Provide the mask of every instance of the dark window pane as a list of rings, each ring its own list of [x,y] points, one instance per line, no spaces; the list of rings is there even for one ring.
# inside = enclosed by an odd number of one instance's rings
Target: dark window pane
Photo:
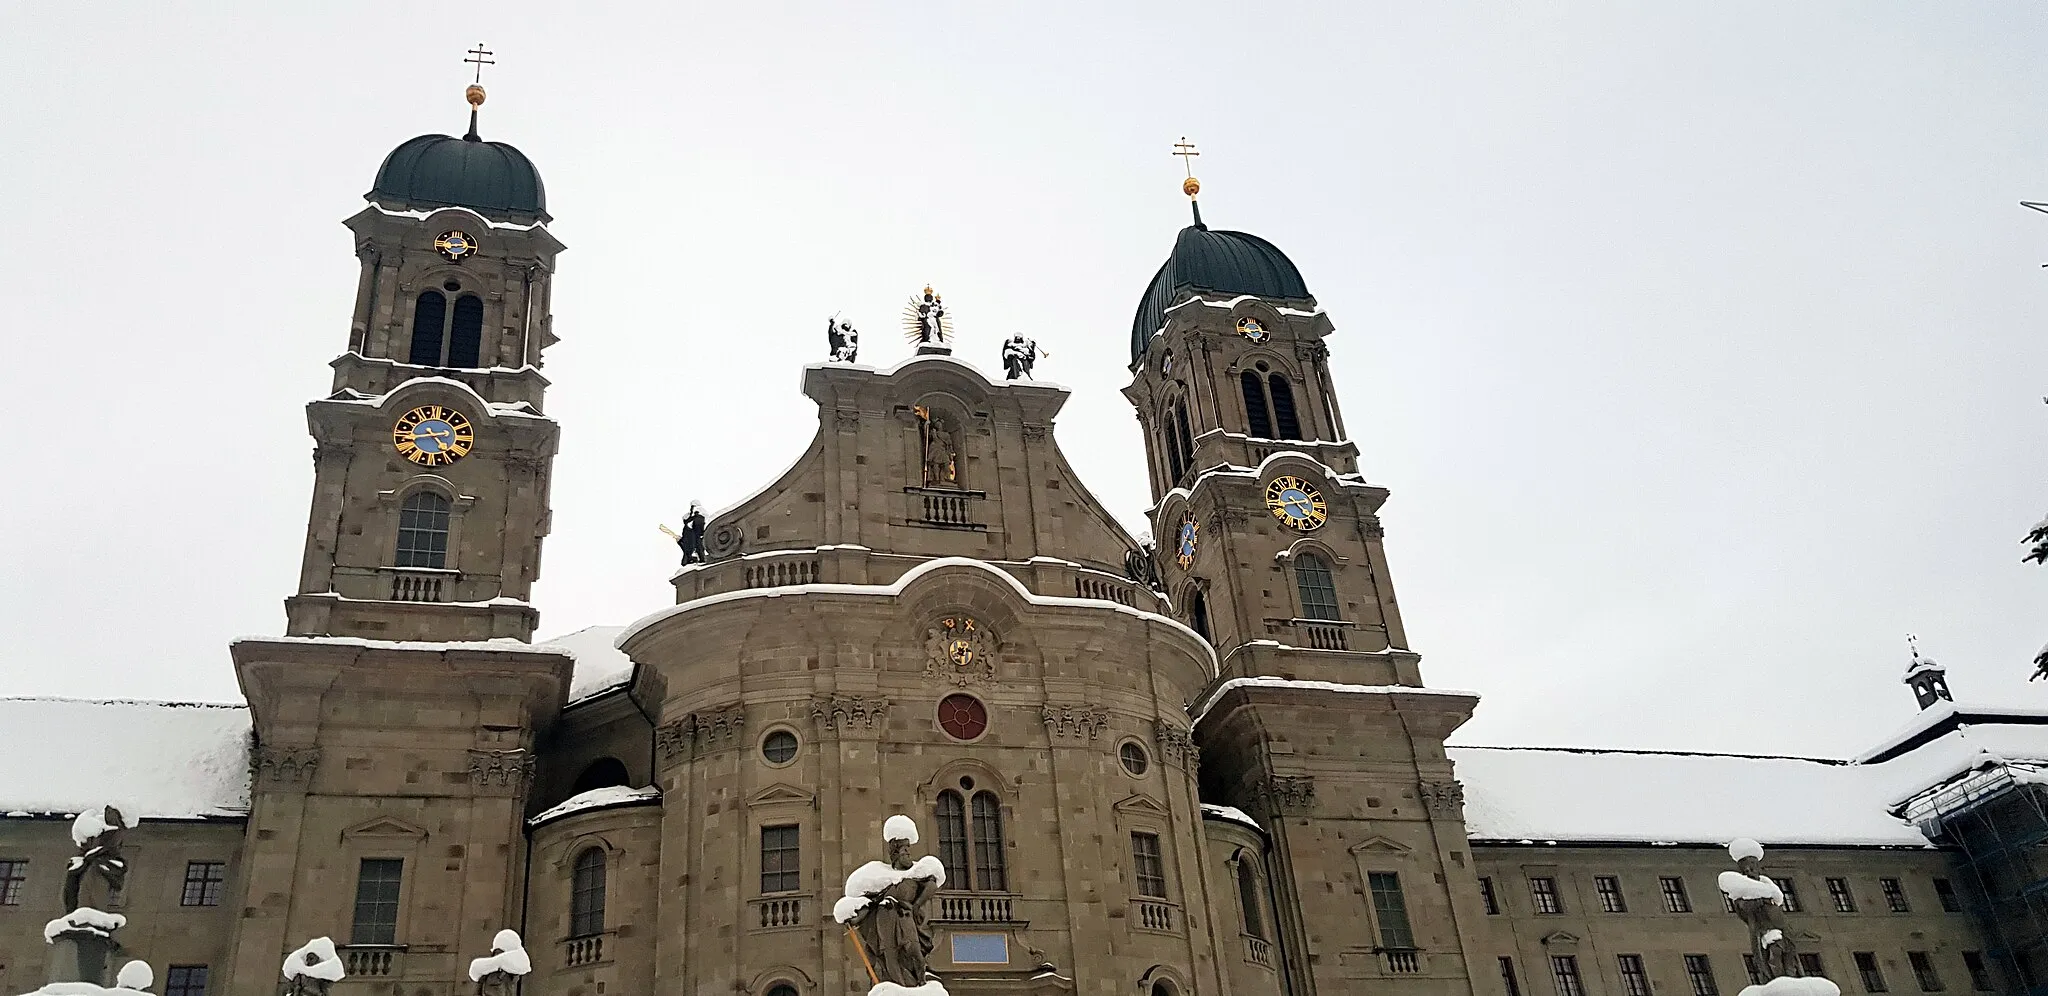
[[[1539,914],[1559,914],[1563,912],[1561,902],[1554,878],[1548,877],[1533,877],[1529,879],[1534,911]]]
[[[1518,984],[1513,957],[1503,956],[1498,959],[1500,972],[1506,996],[1521,996],[1521,992]]]
[[[403,863],[401,859],[364,859],[360,862],[351,941],[356,944],[396,944],[396,930]]]
[[[445,569],[450,517],[450,501],[437,492],[421,490],[407,497],[401,508],[394,566]]]
[[[1913,951],[1908,953],[1908,958],[1922,992],[1941,992],[1944,986],[1927,952]]]
[[[1689,954],[1682,957],[1693,996],[1718,996],[1718,988],[1708,956],[1701,954]]]
[[[1199,588],[1193,588],[1189,600],[1189,627],[1206,640],[1213,642],[1205,596]]]
[[[631,779],[624,764],[615,758],[603,757],[589,764],[578,776],[571,789],[571,794],[579,794],[600,788],[627,785]]]
[[[1156,833],[1132,832],[1135,880],[1139,895],[1164,899],[1167,894],[1160,840]]]
[[[1794,881],[1788,878],[1772,877],[1772,881],[1777,885],[1783,894],[1784,900],[1782,908],[1785,912],[1792,913],[1802,912],[1802,906],[1799,900]]]
[[[1912,910],[1904,892],[1901,880],[1897,878],[1881,878],[1879,883],[1889,911],[1896,913],[1906,913]]]
[[[1857,911],[1853,894],[1845,878],[1829,877],[1825,881],[1835,912],[1850,913]]]
[[[1950,880],[1945,878],[1934,878],[1933,882],[1935,891],[1942,908],[1946,912],[1960,912],[1962,908],[1959,897]]]
[[[1804,975],[1811,977],[1827,977],[1820,955],[1809,952],[1799,954],[1801,970]]]
[[[473,368],[480,365],[480,349],[484,308],[480,297],[465,294],[456,300],[452,319],[448,366]]]
[[[1660,877],[1660,889],[1667,912],[1676,913],[1692,913],[1689,897],[1682,878],[1674,876]]]
[[[1256,372],[1248,370],[1241,375],[1241,387],[1247,415],[1247,431],[1250,436],[1256,438],[1273,438],[1272,423],[1262,379]]]
[[[1871,993],[1884,993],[1888,989],[1874,952],[1855,952],[1852,956],[1862,985],[1865,991]]]
[[[189,966],[172,965],[167,970],[165,980],[165,996],[204,996],[208,978],[208,966]]]
[[[21,904],[28,864],[27,860],[0,860],[0,906],[12,906]]]
[[[1483,908],[1487,915],[1499,915],[1501,911],[1493,881],[1490,877],[1481,877],[1479,881]]]
[[[801,874],[799,828],[793,825],[762,828],[761,834],[761,890],[764,894],[797,891],[801,889]]]
[[[1176,479],[1192,468],[1192,463],[1195,457],[1193,437],[1190,428],[1190,422],[1185,400],[1174,403],[1174,427],[1178,434],[1180,451],[1183,455],[1181,468],[1176,474]]]
[[[1551,956],[1553,975],[1557,996],[1586,996],[1580,976],[1575,956],[1567,955]]]
[[[1295,571],[1303,618],[1334,620],[1341,618],[1330,567],[1318,556],[1311,553],[1304,553],[1295,557]]]
[[[1595,876],[1596,889],[1603,911],[1610,913],[1627,913],[1626,902],[1621,890],[1617,876]]]
[[[1252,869],[1249,858],[1240,858],[1237,868],[1237,880],[1244,933],[1264,940],[1265,936],[1256,877]]]
[[[570,937],[585,937],[603,933],[605,920],[607,861],[604,853],[599,847],[590,847],[579,854],[573,867]]]
[[[935,821],[937,825],[939,845],[938,850],[949,887],[955,889],[971,889],[968,859],[968,843],[964,801],[956,791],[948,790],[940,793],[935,806]]]
[[[975,861],[975,875],[974,886],[977,890],[1000,892],[1007,891],[1003,827],[1000,803],[993,793],[982,791],[975,794],[972,801],[973,813],[973,825],[971,829]]]
[[[772,764],[784,764],[794,759],[799,749],[799,741],[794,734],[786,730],[777,730],[770,733],[762,742],[762,753],[764,758]]]
[[[188,862],[187,871],[181,896],[181,906],[215,906],[219,905],[225,878],[225,862]]]
[[[1752,954],[1743,954],[1743,959],[1746,972],[1751,985],[1762,985],[1765,981],[1762,977],[1756,957]]]
[[[442,337],[446,307],[445,297],[439,292],[430,290],[420,295],[416,304],[408,362],[426,366],[442,366]]]
[[[1391,872],[1369,872],[1368,880],[1375,913],[1378,920],[1382,947],[1393,949],[1411,949],[1415,947],[1413,936],[1398,875]]]
[[[1304,438],[1299,422],[1291,387],[1287,379],[1278,374],[1273,374],[1269,379],[1271,398],[1278,438],[1289,440],[1299,440]]]
[[[1972,988],[1979,991],[1991,991],[1996,988],[1982,953],[1975,951],[1963,951],[1962,956],[1971,979]]]
[[[1624,986],[1625,996],[1651,996],[1651,989],[1641,956],[1636,954],[1619,954],[1617,958],[1618,967]]]

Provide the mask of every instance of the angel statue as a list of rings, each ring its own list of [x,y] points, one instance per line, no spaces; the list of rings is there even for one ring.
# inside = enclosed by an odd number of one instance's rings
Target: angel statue
[[[1036,359],[1043,354],[1035,340],[1028,338],[1021,334],[1016,334],[1003,344],[1001,356],[1007,379],[1011,380],[1031,378]]]
[[[840,319],[837,314],[828,318],[827,324],[829,356],[832,361],[852,363],[856,361],[858,346],[858,332],[849,321]]]

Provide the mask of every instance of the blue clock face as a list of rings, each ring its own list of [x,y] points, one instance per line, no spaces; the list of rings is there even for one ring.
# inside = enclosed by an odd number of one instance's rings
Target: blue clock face
[[[444,420],[435,417],[416,423],[412,430],[413,441],[421,451],[429,453],[440,453],[446,451],[452,447],[455,435],[454,427]]]
[[[1190,567],[1196,551],[1198,542],[1198,523],[1192,516],[1188,516],[1183,521],[1179,529],[1176,545],[1177,561],[1183,569]]]
[[[1299,531],[1309,531],[1320,527],[1327,520],[1327,505],[1319,492],[1308,482],[1298,477],[1284,476],[1271,481],[1266,490],[1265,499],[1270,512],[1281,522]]]

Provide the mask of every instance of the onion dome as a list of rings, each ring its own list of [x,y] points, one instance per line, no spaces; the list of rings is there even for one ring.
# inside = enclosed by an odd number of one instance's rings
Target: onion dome
[[[385,159],[366,198],[393,207],[430,208],[446,206],[466,207],[490,217],[548,220],[544,187],[538,170],[522,152],[508,143],[483,141],[478,134],[475,106],[482,103],[482,88],[474,85],[467,96],[472,106],[470,130],[461,138],[436,134],[418,136],[399,145]]]
[[[1280,301],[1313,302],[1298,269],[1276,246],[1259,237],[1242,232],[1209,230],[1201,221],[1198,207],[1194,224],[1180,231],[1170,256],[1151,281],[1137,309],[1132,328],[1131,367],[1136,368],[1142,361],[1151,338],[1164,324],[1166,309],[1195,293],[1231,297],[1249,295]]]

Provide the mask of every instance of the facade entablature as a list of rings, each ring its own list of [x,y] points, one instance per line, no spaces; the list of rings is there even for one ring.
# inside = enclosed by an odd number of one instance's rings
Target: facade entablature
[[[536,416],[543,410],[545,392],[550,382],[537,367],[529,366],[491,366],[479,368],[427,367],[382,357],[369,357],[350,351],[329,362],[335,372],[332,392],[376,396],[390,392],[414,379],[436,377],[460,381],[481,397],[496,405],[524,405]],[[501,359],[518,360],[516,356]]]

